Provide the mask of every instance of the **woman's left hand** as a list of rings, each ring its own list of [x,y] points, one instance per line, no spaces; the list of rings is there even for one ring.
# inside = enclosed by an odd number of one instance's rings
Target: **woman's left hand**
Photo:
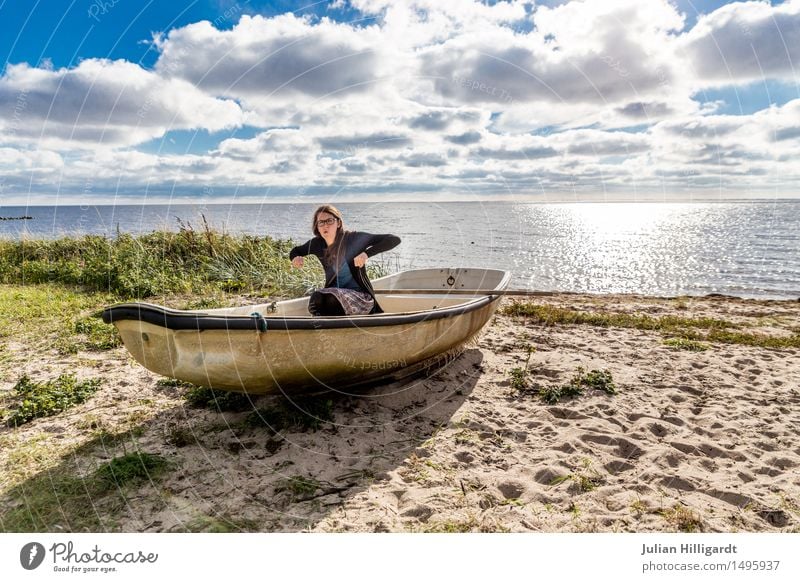
[[[366,263],[369,257],[366,253],[362,252],[361,254],[357,255],[354,259],[354,263],[356,267],[363,267]]]

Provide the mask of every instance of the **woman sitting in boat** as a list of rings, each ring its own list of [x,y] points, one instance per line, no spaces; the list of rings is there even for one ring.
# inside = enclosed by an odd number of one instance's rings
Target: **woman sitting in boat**
[[[326,280],[325,287],[314,292],[309,299],[309,312],[316,316],[349,315],[383,313],[367,275],[365,266],[368,258],[397,246],[401,242],[399,237],[389,234],[371,234],[363,232],[345,230],[341,212],[331,204],[318,207],[313,216],[312,229],[315,237],[291,250],[289,256],[294,268],[302,268],[304,261],[303,257],[310,254],[316,255],[324,268]]]

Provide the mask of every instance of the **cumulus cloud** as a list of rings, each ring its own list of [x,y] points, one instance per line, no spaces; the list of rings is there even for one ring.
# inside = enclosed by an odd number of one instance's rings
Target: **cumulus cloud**
[[[244,15],[232,30],[218,30],[210,22],[204,21],[177,29],[155,41],[160,53],[155,70],[163,76],[180,78],[214,94],[286,99],[299,95],[319,97],[335,93],[367,91],[385,65],[381,58],[381,36],[378,27],[355,27],[325,19],[313,24],[309,19],[287,14],[271,18]]]
[[[772,7],[768,2],[739,2],[723,6],[712,13],[699,18],[696,26],[681,39],[680,46],[693,70],[692,75],[699,86],[706,87],[778,78],[798,82],[800,59],[800,0],[791,0]]]
[[[181,80],[164,78],[135,64],[120,60],[86,59],[75,68],[54,70],[23,65],[8,65],[6,72],[0,79],[0,109],[16,111],[15,117],[0,124],[0,139],[34,142],[42,146],[83,147],[134,145],[162,135],[169,129],[206,129],[212,131],[231,128],[242,123],[243,114],[236,102],[216,98]]]
[[[222,30],[201,21],[155,35],[153,43],[160,54],[152,70],[124,61],[89,59],[65,69],[9,64],[0,82],[0,163],[6,188],[26,188],[31,183],[67,188],[160,184],[162,188],[348,188],[407,191],[458,190],[463,185],[484,192],[620,187],[664,189],[713,185],[782,184],[795,188],[799,172],[793,155],[800,139],[800,99],[738,117],[716,114],[717,103],[699,101],[701,91],[769,79],[798,82],[792,63],[800,62],[800,0],[772,6],[764,2],[732,3],[700,17],[689,31],[684,16],[669,0],[582,0],[544,5],[522,0],[487,3],[464,0],[350,0],[349,6],[363,17],[352,23],[298,15],[244,16],[230,29]],[[134,150],[136,145],[176,130],[223,131],[246,125],[256,130],[253,137],[225,139],[201,152],[182,155],[157,155]]]

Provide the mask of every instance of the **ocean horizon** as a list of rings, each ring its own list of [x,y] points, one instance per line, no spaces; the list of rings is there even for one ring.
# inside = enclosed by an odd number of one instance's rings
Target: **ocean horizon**
[[[403,242],[392,252],[371,259],[384,262],[391,271],[435,267],[466,267],[510,269],[513,289],[592,293],[632,293],[653,296],[722,294],[748,298],[795,299],[800,296],[800,200],[783,199],[674,202],[555,202],[541,201],[347,202],[335,203],[344,213],[346,229],[399,235]],[[157,230],[178,230],[182,224],[201,230],[205,220],[210,227],[230,234],[267,236],[303,242],[311,237],[311,215],[320,202],[271,201],[258,203],[148,204],[19,206],[0,205],[0,226],[0,239],[49,239],[67,236],[97,235],[113,237],[118,233],[140,234]]]

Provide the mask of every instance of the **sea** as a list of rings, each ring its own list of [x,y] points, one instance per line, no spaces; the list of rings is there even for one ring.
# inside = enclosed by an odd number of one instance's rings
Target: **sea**
[[[800,199],[717,202],[626,202],[548,203],[504,201],[438,202],[353,202],[336,204],[344,216],[346,229],[378,233],[393,233],[403,241],[396,249],[370,259],[382,262],[391,271],[436,267],[472,267],[511,270],[511,288],[541,291],[562,291],[592,293],[633,293],[651,296],[699,296],[713,293],[749,298],[792,299],[800,298]],[[144,233],[162,229],[179,230],[181,223],[201,230],[206,222],[210,227],[233,234],[249,234],[304,242],[311,237],[311,219],[317,203],[228,204],[181,204],[18,206],[0,206],[0,224],[0,239],[49,238],[95,234],[113,238],[119,233]]]

